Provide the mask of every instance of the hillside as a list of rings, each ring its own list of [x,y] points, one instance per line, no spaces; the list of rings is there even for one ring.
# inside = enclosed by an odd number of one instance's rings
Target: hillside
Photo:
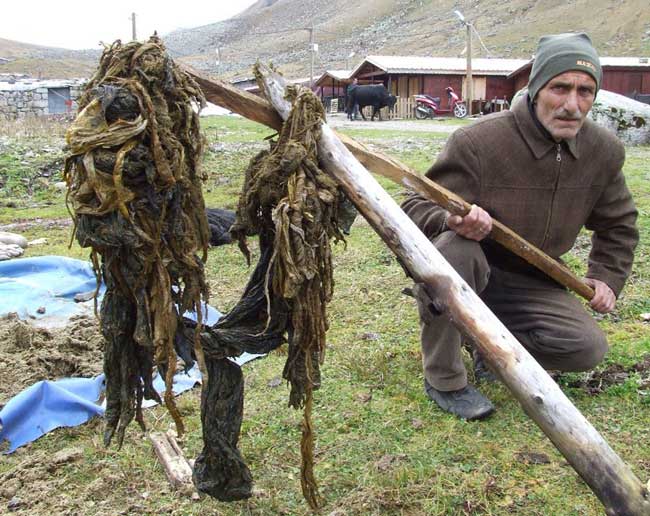
[[[532,54],[541,34],[583,30],[590,34],[601,54],[611,56],[650,55],[650,20],[647,15],[647,0],[511,0],[505,3],[501,0],[358,0],[352,3],[342,0],[260,0],[240,14],[228,20],[167,34],[163,38],[172,56],[204,70],[227,77],[249,75],[254,61],[272,62],[290,77],[308,76],[310,60],[308,27],[314,26],[314,40],[319,46],[314,65],[316,76],[326,69],[342,69],[354,67],[367,54],[459,56],[465,46],[465,30],[453,14],[454,9],[460,9],[467,18],[473,21],[492,56],[525,58]],[[0,39],[0,57],[16,59],[9,64],[0,64],[0,73],[14,72],[53,77],[88,76],[96,65],[100,50],[77,51],[42,47]],[[475,39],[473,55],[483,57],[487,56]],[[215,62],[219,48],[219,65]]]
[[[9,63],[0,64],[0,74],[6,74],[11,73],[28,75],[45,79],[88,77],[95,70],[101,50],[72,50],[34,45],[0,38],[0,57],[10,59]]]
[[[505,3],[500,0],[474,0],[429,2],[422,0],[366,0],[352,3],[342,0],[260,0],[240,15],[223,22],[168,34],[164,39],[172,54],[202,69],[228,76],[248,73],[255,60],[271,61],[287,74],[295,77],[309,75],[309,31],[299,29],[314,25],[315,41],[320,46],[315,62],[315,74],[327,69],[348,68],[357,64],[367,54],[381,54],[459,56],[465,46],[465,31],[452,12],[457,9],[474,22],[485,44],[494,57],[529,57],[533,52],[541,34],[583,30],[590,34],[603,55],[650,55],[650,20],[647,16],[647,0],[513,0]],[[475,39],[474,55],[486,57]],[[220,50],[220,64],[215,64],[217,46]],[[347,59],[351,52],[356,53],[353,58]]]

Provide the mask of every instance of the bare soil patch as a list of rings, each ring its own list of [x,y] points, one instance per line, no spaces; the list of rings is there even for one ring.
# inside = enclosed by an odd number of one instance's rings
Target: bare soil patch
[[[52,380],[67,377],[90,377],[101,373],[102,367],[103,337],[99,330],[98,320],[91,316],[74,316],[66,327],[53,329],[38,328],[11,314],[0,319],[0,401],[0,408],[13,396],[39,380]]]
[[[591,395],[596,395],[601,393],[608,388],[617,385],[625,383],[631,376],[636,375],[640,376],[639,389],[645,389],[650,388],[650,354],[643,356],[643,359],[631,366],[625,367],[619,364],[613,364],[600,371],[593,371],[586,374],[583,378],[569,383],[569,387],[581,388]]]

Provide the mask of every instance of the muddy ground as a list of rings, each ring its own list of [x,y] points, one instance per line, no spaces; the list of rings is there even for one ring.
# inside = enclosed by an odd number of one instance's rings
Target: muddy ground
[[[39,380],[52,380],[67,377],[91,377],[102,373],[102,361],[103,341],[97,321],[94,316],[74,316],[65,327],[54,329],[37,328],[13,315],[0,318],[0,408],[13,396]]]

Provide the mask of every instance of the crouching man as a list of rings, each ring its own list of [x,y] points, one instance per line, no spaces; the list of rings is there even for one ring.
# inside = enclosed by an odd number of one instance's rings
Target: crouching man
[[[594,231],[585,282],[596,291],[590,307],[600,313],[611,312],[630,272],[638,236],[636,225],[637,212],[623,176],[624,147],[616,137],[587,118],[601,83],[602,72],[598,56],[587,34],[565,34],[541,37],[530,77],[527,96],[518,102],[511,111],[490,115],[467,127],[456,130],[426,176],[474,204],[466,217],[454,216],[420,195],[412,195],[401,206],[442,254],[540,364],[548,370],[581,371],[591,369],[602,360],[608,348],[604,334],[579,300],[550,278],[489,239],[493,216],[556,260],[571,249],[582,227]],[[439,317],[423,284],[415,287],[420,316],[425,388],[427,395],[444,410],[468,420],[484,418],[494,411],[492,403],[469,383],[461,355],[461,335],[446,317]],[[476,377],[490,376],[477,352],[473,353]]]

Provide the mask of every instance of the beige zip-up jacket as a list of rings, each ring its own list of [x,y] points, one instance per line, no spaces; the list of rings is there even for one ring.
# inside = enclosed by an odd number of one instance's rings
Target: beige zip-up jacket
[[[456,193],[470,203],[474,203],[552,257],[558,259],[572,248],[582,227],[593,231],[587,276],[605,282],[618,297],[631,270],[635,248],[638,242],[637,212],[622,171],[625,155],[624,146],[615,136],[588,119],[575,139],[558,144],[545,135],[535,122],[524,97],[509,111],[488,116],[453,133],[435,163],[426,173],[427,177]],[[417,195],[411,195],[401,206],[430,239],[443,231],[448,211]],[[519,259],[488,239],[482,244],[492,264],[506,268]]]

